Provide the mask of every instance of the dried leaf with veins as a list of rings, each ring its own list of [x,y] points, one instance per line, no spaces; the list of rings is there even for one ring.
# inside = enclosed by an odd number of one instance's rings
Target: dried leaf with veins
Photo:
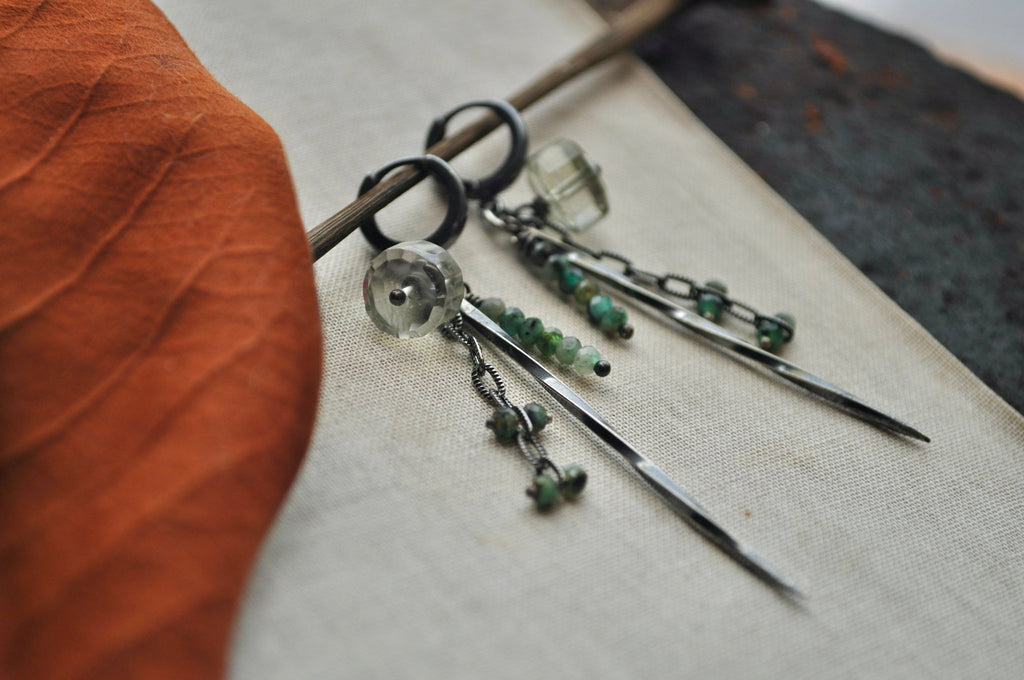
[[[13,678],[220,678],[230,625],[252,558],[296,471],[311,432],[320,373],[320,333],[310,260],[282,150],[270,127],[212,80],[161,13],[145,0],[6,1],[0,8],[0,675]]]

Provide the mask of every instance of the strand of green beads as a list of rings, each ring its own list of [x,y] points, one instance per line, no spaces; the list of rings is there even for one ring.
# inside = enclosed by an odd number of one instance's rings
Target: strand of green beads
[[[629,339],[634,334],[634,328],[628,321],[627,313],[622,307],[615,305],[607,295],[602,295],[597,285],[586,277],[581,269],[573,265],[565,254],[556,254],[548,257],[543,269],[545,277],[564,294],[571,297],[585,312],[592,323],[608,334],[614,334],[624,339]]]
[[[611,363],[601,358],[600,353],[593,346],[583,346],[579,339],[573,336],[565,336],[559,328],[547,326],[537,317],[526,317],[518,307],[507,307],[501,298],[491,297],[482,300],[478,306],[484,314],[494,321],[526,350],[532,349],[545,358],[555,357],[559,363],[572,367],[579,375],[586,375],[593,373],[601,378],[611,374]]]

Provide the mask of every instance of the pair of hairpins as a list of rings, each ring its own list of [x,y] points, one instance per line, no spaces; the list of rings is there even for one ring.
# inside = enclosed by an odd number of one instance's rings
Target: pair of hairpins
[[[527,492],[541,511],[552,508],[562,499],[575,500],[586,486],[587,474],[580,465],[556,466],[538,438],[551,416],[536,402],[521,407],[511,403],[506,395],[504,377],[485,359],[477,336],[488,340],[531,374],[566,410],[628,461],[639,475],[662,496],[679,516],[739,564],[786,596],[800,594],[794,585],[760,557],[721,528],[695,500],[656,465],[631,445],[582,397],[551,373],[534,355],[546,356],[553,344],[566,353],[559,363],[567,363],[570,354],[577,360],[583,349],[563,338],[556,344],[549,328],[530,344],[531,329],[524,318],[516,329],[510,326],[499,302],[472,295],[462,278],[461,270],[445,248],[453,243],[465,225],[467,188],[472,191],[473,183],[463,182],[442,159],[428,155],[397,160],[365,178],[359,194],[367,192],[395,168],[410,164],[439,179],[448,196],[448,208],[442,224],[424,241],[398,243],[383,234],[372,217],[359,226],[371,244],[382,250],[371,262],[362,283],[366,311],[377,328],[399,337],[422,337],[439,328],[443,335],[466,346],[472,366],[470,377],[475,390],[494,409],[487,423],[499,442],[516,444],[535,472]],[[621,338],[623,322],[607,330]],[[583,364],[592,370],[600,362],[588,357]]]
[[[927,441],[922,433],[873,408],[847,392],[768,352],[793,339],[795,322],[789,314],[764,315],[728,296],[725,286],[712,281],[701,285],[686,276],[645,272],[620,255],[588,249],[571,236],[605,216],[608,206],[599,171],[576,145],[563,139],[538,151],[526,161],[526,129],[514,108],[498,99],[466,103],[434,121],[427,138],[428,148],[443,138],[448,119],[467,108],[484,107],[494,112],[512,131],[512,147],[501,167],[483,179],[463,181],[440,157],[428,155],[399,159],[366,176],[359,190],[363,195],[399,166],[412,165],[439,180],[448,196],[448,208],[442,224],[423,241],[398,243],[383,234],[372,216],[359,224],[363,234],[381,253],[372,261],[364,279],[364,300],[369,316],[380,329],[400,337],[420,337],[440,328],[444,335],[468,347],[473,388],[495,409],[487,423],[500,442],[515,443],[534,469],[534,479],[527,491],[540,509],[551,509],[560,498],[575,499],[586,485],[586,472],[576,464],[560,468],[552,462],[538,437],[550,415],[536,402],[519,408],[508,401],[503,377],[484,358],[479,342],[466,326],[494,344],[537,379],[565,408],[627,460],[685,521],[744,567],[782,593],[795,594],[797,589],[759,556],[730,536],[674,481],[621,437],[592,406],[544,367],[535,354],[575,366],[578,372],[607,375],[611,367],[589,348],[494,298],[481,298],[469,292],[457,265],[446,250],[464,229],[468,197],[478,201],[485,221],[511,234],[524,260],[542,274],[562,296],[575,302],[591,322],[614,338],[629,339],[634,333],[625,311],[599,288],[603,283],[668,319],[727,350],[759,364],[863,420],[895,432]],[[505,208],[498,196],[518,175],[525,163],[538,198],[513,210]],[[755,345],[715,323],[726,313],[755,326]],[[694,303],[696,314],[682,307],[664,295]],[[614,260],[622,265],[622,272],[607,267],[601,260]]]

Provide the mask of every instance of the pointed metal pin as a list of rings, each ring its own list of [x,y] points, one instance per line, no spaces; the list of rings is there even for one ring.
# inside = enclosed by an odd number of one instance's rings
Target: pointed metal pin
[[[601,439],[627,460],[648,485],[660,494],[676,514],[735,561],[784,596],[798,600],[804,595],[795,585],[751,549],[738,541],[718,525],[698,503],[663,471],[624,440],[598,412],[573,390],[555,376],[516,343],[493,321],[466,299],[461,304],[462,317],[477,331],[535,377],[548,392]]]
[[[736,354],[759,364],[816,395],[853,416],[889,431],[930,443],[930,438],[911,426],[868,405],[857,397],[793,364],[746,341],[714,323],[639,285],[625,276],[587,257],[556,238],[536,229],[528,229],[520,237],[543,240],[562,250],[572,263],[588,274],[652,308],[680,326]]]

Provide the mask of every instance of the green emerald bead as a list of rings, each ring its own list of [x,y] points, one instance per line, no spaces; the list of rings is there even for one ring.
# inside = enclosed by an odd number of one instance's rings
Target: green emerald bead
[[[600,354],[593,346],[586,346],[579,349],[573,362],[573,369],[579,374],[585,376],[593,372],[595,366],[600,360]]]
[[[784,337],[783,342],[789,342],[795,334],[796,321],[794,316],[784,312],[776,313],[776,318],[786,323],[790,326],[791,332],[787,332],[782,328]]]
[[[620,327],[626,323],[627,317],[627,312],[621,307],[617,306],[613,306],[600,318],[599,327],[606,332],[616,332]]]
[[[573,292],[575,302],[584,307],[592,297],[599,294],[600,290],[597,285],[588,279],[582,279]]]
[[[499,298],[491,297],[483,300],[480,305],[480,310],[490,319],[497,322],[501,316],[505,313],[506,309],[505,303]]]
[[[497,321],[499,325],[505,332],[511,336],[515,336],[524,320],[525,316],[519,308],[512,307],[507,309],[504,313],[500,315]]]
[[[563,497],[568,500],[575,500],[583,491],[587,482],[587,474],[584,468],[578,464],[570,464],[563,470],[562,481],[560,485],[560,490]]]
[[[572,266],[567,266],[561,272],[558,279],[558,285],[560,290],[564,293],[573,293],[577,287],[584,278],[583,272],[579,268]]]
[[[545,357],[550,357],[554,355],[560,342],[563,340],[563,334],[559,329],[552,327],[548,327],[538,340],[536,346],[541,355]]]
[[[511,407],[501,407],[496,409],[491,418],[487,422],[487,426],[493,430],[498,441],[502,443],[508,443],[515,440],[519,429],[519,419],[517,413]]]
[[[723,294],[727,294],[728,290],[726,284],[718,280],[709,280],[705,282],[704,287],[710,289],[715,290]]]
[[[524,410],[529,418],[533,426],[534,432],[539,432],[549,423],[549,416],[545,408],[537,403],[532,402],[524,405]]]
[[[704,318],[713,321],[718,321],[721,317],[724,307],[724,303],[721,297],[714,293],[701,293],[697,300],[696,309],[698,314]]]
[[[591,297],[587,303],[587,309],[590,319],[595,323],[599,322],[606,312],[610,310],[612,306],[612,301],[607,295],[599,294]]]
[[[569,265],[568,257],[564,254],[557,254],[549,257],[546,261],[543,268],[543,272],[546,279],[552,282],[557,282],[563,272]]]
[[[771,351],[776,349],[783,343],[784,333],[781,327],[776,322],[768,320],[763,320],[758,324],[756,332],[757,344],[763,349]]]
[[[543,511],[551,509],[557,501],[559,497],[559,485],[554,479],[547,475],[539,474],[534,479],[532,484],[526,491],[527,495],[533,498],[537,508]]]
[[[526,348],[532,347],[542,335],[544,331],[544,326],[542,321],[536,317],[529,317],[523,321],[518,330],[517,335],[522,346]]]
[[[566,336],[558,344],[555,353],[557,359],[561,364],[569,365],[573,363],[582,345],[578,338],[571,336]]]

